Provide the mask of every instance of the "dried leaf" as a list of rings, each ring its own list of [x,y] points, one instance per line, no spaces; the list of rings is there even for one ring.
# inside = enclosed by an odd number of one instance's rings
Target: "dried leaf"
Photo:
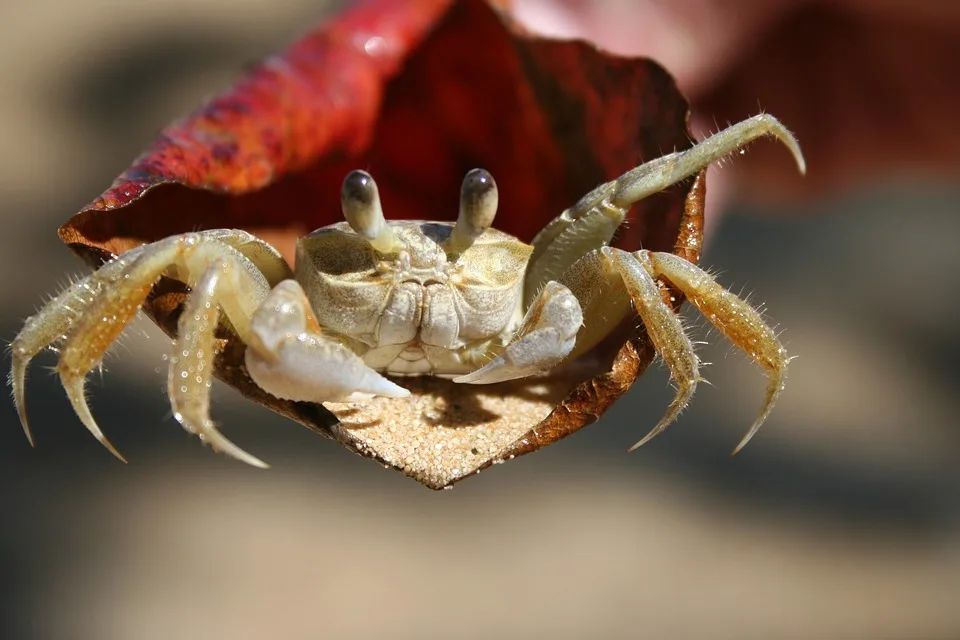
[[[529,241],[541,227],[592,188],[645,161],[689,145],[687,104],[666,72],[652,61],[611,56],[586,43],[548,40],[527,33],[502,10],[480,0],[458,2],[373,0],[357,4],[267,61],[187,118],[167,126],[152,146],[98,198],[59,229],[64,243],[94,266],[137,245],[191,230],[228,227],[248,230],[276,245],[291,262],[297,237],[340,219],[339,185],[347,171],[362,167],[376,176],[387,217],[395,219],[455,220],[460,182],[467,170],[483,166],[496,176],[501,195],[496,227]],[[250,398],[341,442],[355,451],[405,471],[428,486],[441,488],[493,463],[539,449],[596,420],[641,374],[654,355],[643,334],[629,326],[583,359],[547,378],[478,389],[433,378],[416,380],[410,401],[382,400],[360,407],[284,402],[264,393],[248,377],[243,366],[243,346],[232,334],[222,337],[217,376]],[[694,182],[637,203],[617,242],[619,247],[677,251],[696,260],[702,230],[703,175]],[[186,286],[166,279],[155,288],[146,311],[173,336]]]

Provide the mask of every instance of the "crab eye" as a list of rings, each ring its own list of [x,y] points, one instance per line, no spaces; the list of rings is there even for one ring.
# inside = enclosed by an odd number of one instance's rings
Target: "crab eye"
[[[487,170],[477,168],[467,172],[462,184],[458,219],[449,240],[449,250],[458,253],[464,251],[487,229],[491,227],[498,207],[498,189],[492,176]]]
[[[347,175],[341,188],[341,204],[344,217],[356,234],[364,238],[378,251],[386,253],[391,251],[395,244],[395,236],[386,221],[383,214],[377,185],[370,174],[361,170],[354,170]]]

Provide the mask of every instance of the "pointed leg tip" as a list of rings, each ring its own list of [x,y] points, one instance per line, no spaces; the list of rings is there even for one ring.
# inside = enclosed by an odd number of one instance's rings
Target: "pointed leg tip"
[[[761,416],[751,427],[750,429],[731,453],[729,457],[733,457],[740,453],[745,446],[750,442],[759,431],[766,420],[769,410],[768,408]]]
[[[221,449],[222,452],[235,459],[255,468],[266,470],[271,466],[260,459],[231,443],[231,450],[229,451]]]
[[[733,451],[731,457],[736,456],[754,437],[759,431],[771,413],[780,393],[784,388],[785,368],[772,375],[767,392],[767,397],[760,414],[747,433]]]
[[[113,456],[127,465],[127,461],[106,437],[93,417],[85,398],[84,389],[84,380],[83,375],[75,379],[61,375],[61,380],[76,414],[87,429]]]
[[[82,416],[81,415],[81,420],[87,428],[94,436],[101,445],[117,459],[124,464],[129,464],[126,459],[105,436],[90,416],[89,421]]]
[[[807,171],[806,163],[798,142],[796,138],[790,130],[777,118],[767,113],[761,113],[753,117],[755,122],[768,130],[770,134],[777,138],[787,147],[794,159],[800,174],[805,175]]]
[[[25,408],[22,404],[22,401],[16,401],[16,407],[23,432],[29,444],[33,448],[35,448],[35,442],[27,418]]]
[[[807,168],[805,160],[803,156],[799,155],[800,156],[794,156],[797,164],[798,170],[800,174],[805,176],[807,172]]]
[[[734,449],[730,454],[731,459],[732,458],[738,455],[749,442],[752,438],[754,434],[751,433],[744,437],[740,442]]]
[[[627,454],[632,453],[640,448],[647,443],[651,438],[650,434],[627,449]]]
[[[108,442],[105,438],[101,443],[105,446],[110,453],[121,462],[128,465],[128,460],[114,448],[112,444]]]
[[[95,430],[85,423],[85,426],[91,431],[101,445],[105,448],[117,459],[124,464],[128,464],[128,462],[124,456],[119,452],[99,429],[94,422],[94,426]]]
[[[669,425],[675,421],[676,415],[680,411],[670,411],[651,431],[640,440],[628,449],[628,454],[640,448],[665,431]]]
[[[782,123],[771,116],[772,122],[776,131],[776,136],[787,147],[793,158],[797,167],[798,171],[801,175],[806,175],[807,171],[807,165],[798,141],[791,131],[785,127]]]
[[[171,392],[172,415],[182,427],[189,433],[196,435],[204,442],[210,445],[213,450],[224,454],[234,459],[260,469],[266,469],[270,466],[239,447],[221,433],[209,415],[206,397],[201,403],[187,402],[177,392]]]
[[[35,448],[35,444],[27,417],[25,398],[25,383],[27,362],[18,353],[17,349],[13,347],[13,361],[9,378],[9,383],[12,387],[14,403],[23,431],[30,446]]]
[[[208,427],[200,432],[202,439],[209,443],[213,449],[241,462],[256,468],[263,469],[268,469],[269,465],[246,451],[221,434],[216,428]]]

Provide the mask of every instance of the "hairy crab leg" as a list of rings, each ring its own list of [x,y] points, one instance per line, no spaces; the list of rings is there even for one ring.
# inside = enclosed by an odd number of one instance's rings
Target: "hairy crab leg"
[[[801,173],[805,172],[805,162],[796,139],[776,118],[767,114],[759,114],[720,131],[688,149],[663,156],[634,168],[613,181],[600,185],[547,225],[533,240],[534,251],[530,259],[525,282],[525,302],[529,303],[545,282],[556,279],[581,256],[610,243],[617,229],[625,219],[632,204],[696,174],[703,169],[761,137],[771,136],[782,142],[792,154]]]
[[[656,351],[664,361],[677,387],[677,394],[658,424],[642,439],[630,448],[631,452],[662,432],[674,421],[688,404],[696,389],[697,384],[701,379],[699,373],[699,359],[678,315],[663,299],[655,275],[642,260],[627,252],[609,247],[605,247],[600,250],[610,267],[617,271]]]
[[[785,145],[793,157],[801,174],[806,172],[805,161],[795,137],[775,118],[767,114],[760,114],[728,127],[710,136],[687,150],[668,154],[629,171],[615,181],[610,201],[615,207],[628,207],[632,204],[691,176],[708,166],[761,137],[773,136]]]
[[[673,422],[689,401],[700,378],[698,371],[699,361],[678,317],[672,309],[663,302],[656,279],[664,278],[681,290],[700,312],[736,346],[747,354],[767,371],[769,379],[766,395],[760,414],[733,453],[739,452],[759,429],[770,413],[783,386],[789,357],[774,332],[750,304],[722,287],[707,273],[695,265],[673,254],[641,250],[632,254],[615,248],[605,247],[600,251],[619,273],[657,353],[662,357],[678,387],[677,396],[659,423],[630,450],[638,448],[660,433]]]
[[[733,343],[767,371],[769,379],[764,402],[760,413],[748,432],[732,453],[738,453],[756,433],[767,418],[784,386],[786,371],[790,358],[771,327],[765,322],[758,311],[745,301],[722,287],[707,272],[674,254],[639,251],[634,255],[654,277],[662,277],[670,281],[686,295],[688,300],[719,330]]]
[[[631,306],[640,318],[655,349],[666,365],[677,388],[676,396],[657,425],[629,450],[634,450],[665,430],[688,404],[702,378],[699,372],[699,359],[678,315],[664,300],[658,280],[665,279],[681,290],[698,310],[734,344],[768,372],[769,380],[765,401],[760,414],[733,453],[738,452],[752,437],[767,418],[783,386],[789,357],[774,332],[752,306],[717,283],[708,273],[677,255],[642,250],[632,253],[611,247],[603,247],[584,256],[568,269],[559,280],[577,297],[584,315],[584,323],[569,357],[574,358],[590,349],[631,313]]]
[[[216,450],[255,467],[264,468],[269,466],[239,447],[220,433],[210,416],[210,388],[215,361],[215,331],[220,320],[221,306],[230,297],[221,294],[243,290],[236,262],[221,258],[211,264],[196,283],[184,306],[178,325],[176,345],[170,360],[168,379],[168,392],[174,417],[187,431],[198,436]],[[233,313],[229,316],[235,319],[243,318],[242,314]]]
[[[204,238],[201,234],[187,234],[163,240],[145,247],[138,257],[127,266],[116,280],[104,286],[89,308],[76,318],[62,350],[57,369],[73,405],[85,426],[96,434],[99,430],[89,411],[82,391],[87,374],[100,363],[106,351],[140,308],[155,283],[168,268],[174,266],[185,273],[188,284],[196,285],[209,264],[224,259],[234,263],[235,272],[247,275],[240,290],[248,300],[255,304],[266,296],[268,285],[254,265],[233,248],[221,242]],[[242,339],[248,331],[245,326],[245,314],[239,309],[228,309],[228,315]],[[189,323],[195,319],[192,315],[185,318]]]
[[[66,341],[75,320],[88,311],[94,304],[105,287],[117,279],[140,252],[131,252],[106,264],[98,271],[70,285],[25,322],[24,326],[11,344],[12,361],[10,379],[17,411],[26,437],[32,446],[33,442],[26,411],[25,394],[26,372],[30,361],[41,351],[58,342]],[[94,422],[92,434],[116,456],[122,460],[122,456],[111,446]]]
[[[199,276],[211,262],[225,256],[243,266],[237,270],[247,274],[243,289],[248,304],[264,298],[270,287],[256,266],[239,251],[204,232],[173,237],[135,249],[111,261],[86,278],[71,286],[29,319],[12,344],[13,362],[11,377],[14,384],[14,396],[25,432],[30,436],[26,419],[24,386],[27,364],[39,351],[56,342],[63,341],[57,368],[61,381],[78,416],[91,433],[118,458],[122,458],[107,440],[89,411],[84,392],[86,375],[101,362],[105,353],[140,308],[155,283],[167,269],[173,268],[182,273],[189,284],[196,284]],[[227,313],[241,337],[249,331],[245,328],[243,302],[227,305]],[[237,237],[249,235],[237,231]]]
[[[283,278],[292,274],[275,249],[244,231],[219,229],[171,237],[127,252],[67,289],[30,318],[12,344],[13,363],[10,377],[18,410],[25,433],[32,442],[26,417],[24,385],[28,363],[38,352],[56,342],[63,342],[57,370],[76,414],[91,433],[118,458],[123,459],[102,433],[90,411],[85,398],[85,380],[90,371],[101,363],[105,353],[141,307],[160,276],[172,275],[192,287],[179,319],[177,336],[168,374],[168,391],[174,415],[186,430],[199,436],[216,450],[259,468],[267,465],[223,437],[209,415],[211,383],[216,354],[216,330],[223,315],[247,349],[248,363],[276,365],[288,376],[304,375],[301,386],[330,387],[341,389],[327,397],[293,398],[317,401],[379,395],[403,397],[409,392],[380,376],[334,338],[321,337],[299,285]],[[289,318],[296,317],[305,328],[279,339],[275,329],[289,327]],[[296,306],[284,298],[292,282],[299,294]],[[276,294],[271,294],[272,283],[278,283]],[[279,391],[278,397],[294,397]]]

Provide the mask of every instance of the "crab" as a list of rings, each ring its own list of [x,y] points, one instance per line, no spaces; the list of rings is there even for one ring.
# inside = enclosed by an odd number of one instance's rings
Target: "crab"
[[[723,288],[705,271],[677,255],[643,250],[628,252],[610,245],[633,203],[686,179],[761,136],[774,136],[789,149],[802,173],[806,167],[795,137],[774,116],[760,114],[716,133],[688,149],[649,161],[594,189],[544,227],[529,245],[493,227],[499,194],[492,174],[475,168],[463,180],[456,223],[386,220],[373,176],[357,169],[346,176],[340,193],[344,221],[317,230],[299,240],[294,271],[273,246],[243,230],[219,229],[180,234],[127,251],[67,288],[28,319],[12,344],[11,384],[22,427],[32,444],[25,406],[25,380],[28,363],[43,349],[60,343],[57,373],[79,419],[101,444],[122,460],[94,420],[85,398],[85,379],[140,308],[162,275],[174,277],[190,286],[169,363],[168,392],[175,419],[187,430],[229,456],[258,467],[267,466],[223,436],[210,417],[210,391],[218,331],[231,331],[246,345],[245,364],[250,377],[262,389],[277,398],[318,403],[367,401],[375,397],[402,398],[410,393],[401,383],[407,376],[437,376],[464,385],[482,385],[542,375],[588,352],[635,311],[676,385],[676,396],[657,425],[633,449],[663,431],[686,407],[701,379],[699,359],[680,319],[664,298],[661,282],[670,282],[726,337],[767,372],[769,380],[761,412],[737,448],[742,448],[763,424],[783,388],[789,356],[774,331],[750,304]]]

